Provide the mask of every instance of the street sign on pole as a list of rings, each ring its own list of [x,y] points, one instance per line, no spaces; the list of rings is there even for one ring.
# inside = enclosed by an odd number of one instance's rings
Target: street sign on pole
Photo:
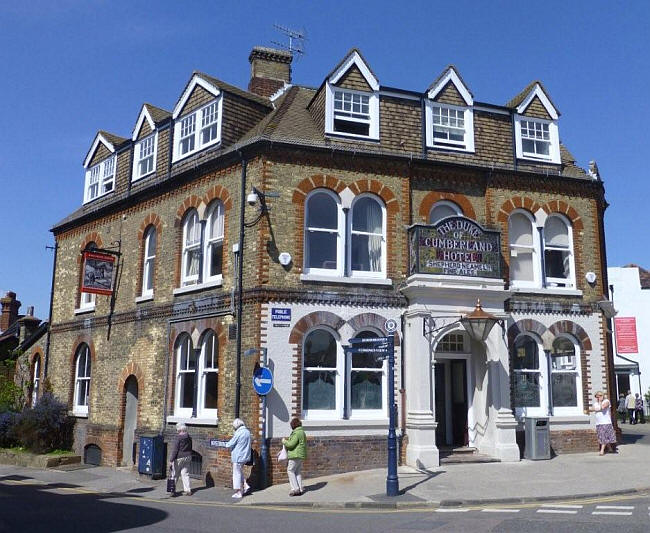
[[[258,367],[253,374],[253,386],[256,393],[261,396],[265,396],[269,393],[273,386],[273,376],[271,372],[268,368],[264,367]]]

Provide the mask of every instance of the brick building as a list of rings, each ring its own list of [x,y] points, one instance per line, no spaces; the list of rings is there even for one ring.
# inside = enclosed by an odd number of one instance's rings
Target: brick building
[[[387,363],[348,353],[343,348],[352,337],[384,336],[386,320],[396,319],[396,381],[402,461],[415,466],[437,467],[442,452],[463,446],[504,461],[520,460],[516,437],[524,416],[550,416],[553,446],[558,452],[589,448],[595,438],[587,402],[595,389],[607,389],[608,352],[603,319],[596,305],[604,291],[603,228],[604,188],[595,168],[585,173],[559,141],[559,113],[541,82],[533,82],[505,106],[478,102],[454,66],[448,66],[424,92],[383,86],[360,52],[354,49],[314,88],[291,84],[291,54],[256,46],[250,55],[251,79],[247,92],[200,72],[193,73],[171,112],[145,103],[128,138],[99,131],[86,157],[83,206],[53,227],[57,245],[49,377],[56,393],[67,401],[78,419],[75,446],[107,465],[131,464],[137,436],[154,431],[169,439],[181,420],[189,426],[197,453],[195,470],[225,483],[230,475],[227,453],[209,448],[209,438],[226,438],[237,413],[254,431],[256,449],[260,443],[261,407],[250,380],[262,347],[267,349],[275,385],[268,397],[268,437],[274,454],[293,414],[303,418],[311,449],[305,468],[307,476],[384,466],[388,417]],[[81,293],[83,250],[107,250],[117,257],[113,296]],[[473,339],[459,320],[474,309],[478,300],[499,322],[485,339]],[[285,479],[274,464],[272,482]]]

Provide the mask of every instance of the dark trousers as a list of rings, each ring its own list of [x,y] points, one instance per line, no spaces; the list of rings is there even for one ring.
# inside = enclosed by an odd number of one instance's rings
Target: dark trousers
[[[634,424],[636,423],[635,418],[635,409],[631,409],[629,408],[627,409],[628,413],[629,421],[630,424]]]
[[[635,422],[637,423],[642,422],[640,423],[645,423],[643,409],[636,409],[635,412]]]

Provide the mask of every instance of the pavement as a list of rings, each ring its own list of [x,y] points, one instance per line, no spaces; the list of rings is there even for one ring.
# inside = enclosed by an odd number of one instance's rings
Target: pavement
[[[176,496],[175,501],[200,504],[232,504],[245,506],[328,508],[429,508],[496,503],[521,503],[551,500],[565,500],[604,496],[650,492],[650,477],[647,473],[647,465],[650,458],[650,424],[623,425],[623,444],[618,447],[619,453],[599,456],[597,452],[559,455],[549,460],[533,461],[523,460],[517,463],[452,464],[432,470],[418,470],[407,466],[398,469],[400,494],[394,498],[385,496],[386,469],[378,469],[323,477],[304,479],[305,492],[301,497],[289,497],[289,484],[277,485],[254,492],[240,500],[231,499],[232,490],[220,487],[206,487],[193,480],[193,496]],[[162,500],[172,498],[166,492],[166,480],[155,480],[139,475],[129,468],[92,467],[86,465],[43,470],[5,465],[0,465],[0,482],[58,484],[87,491]]]

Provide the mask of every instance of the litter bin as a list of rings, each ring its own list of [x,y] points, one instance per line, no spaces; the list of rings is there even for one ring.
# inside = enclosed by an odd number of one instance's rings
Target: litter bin
[[[550,442],[549,419],[546,417],[527,417],[524,419],[525,439],[525,444],[524,459],[537,460],[550,459],[551,455],[550,450]]]
[[[164,448],[164,444],[162,435],[152,434],[145,434],[140,437],[138,468],[138,473],[151,475],[153,479],[165,477],[164,471],[164,459],[163,454]]]

